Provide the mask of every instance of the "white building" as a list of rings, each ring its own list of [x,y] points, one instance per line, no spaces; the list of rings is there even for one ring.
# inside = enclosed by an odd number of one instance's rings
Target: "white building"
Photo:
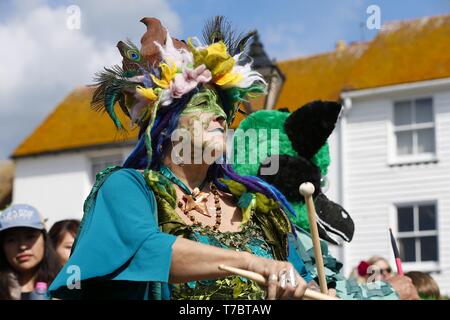
[[[120,165],[132,149],[136,136],[136,130],[132,131],[126,136],[118,135],[114,126],[106,115],[94,112],[90,109],[89,104],[92,94],[92,88],[81,87],[76,89],[61,102],[54,111],[22,144],[18,146],[13,155],[16,165],[16,172],[13,190],[13,203],[27,203],[35,206],[47,220],[48,227],[58,220],[82,217],[84,201],[88,195],[95,179],[96,172],[110,165]],[[126,123],[125,117],[121,119]]]
[[[450,292],[450,108],[450,78],[440,79],[347,92],[342,94],[345,102],[346,111],[341,123],[341,147],[343,158],[342,168],[344,172],[341,184],[343,195],[341,202],[352,214],[356,227],[354,240],[344,248],[344,260],[347,266],[353,266],[365,257],[373,255],[392,257],[392,249],[388,236],[388,228],[391,227],[398,240],[403,258],[405,271],[412,270],[432,272],[443,291]]]
[[[343,205],[353,217],[356,229],[353,241],[334,251],[345,265],[343,272],[347,275],[360,261],[378,254],[394,261],[387,228],[391,227],[399,242],[405,270],[420,270],[432,273],[444,293],[450,294],[450,54],[450,15],[387,24],[372,42],[340,45],[332,52],[285,61],[278,64],[287,78],[276,105],[293,110],[314,99],[342,100],[345,108],[341,121],[330,139],[332,162],[329,175],[332,184],[327,196]],[[132,148],[137,133],[133,130],[127,138],[119,137],[107,116],[96,114],[89,110],[90,89],[80,88],[70,94],[41,125],[15,150],[16,174],[12,202],[25,202],[35,206],[49,219],[49,225],[60,219],[81,217],[83,202],[91,188],[95,171],[108,165],[121,163]]]
[[[358,43],[345,47],[341,44],[334,52],[283,62],[280,67],[286,74],[288,80],[282,92],[278,105],[286,105],[292,109],[312,99],[322,99],[341,100],[345,108],[338,126],[330,139],[332,162],[329,176],[332,185],[327,195],[344,206],[350,213],[355,223],[355,234],[352,242],[334,250],[344,265],[343,273],[347,275],[359,262],[376,254],[388,258],[396,270],[388,230],[390,226],[398,241],[405,271],[417,270],[431,273],[438,282],[442,292],[450,294],[450,85],[450,16],[443,16],[391,23],[385,26],[375,39],[368,43]],[[294,86],[304,90],[294,97]]]

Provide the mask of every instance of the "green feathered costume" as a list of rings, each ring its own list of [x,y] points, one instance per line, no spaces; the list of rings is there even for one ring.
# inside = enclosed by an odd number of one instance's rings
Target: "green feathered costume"
[[[286,193],[298,194],[298,186],[303,182],[316,180],[315,204],[316,208],[319,230],[321,238],[333,243],[334,238],[328,235],[329,230],[349,242],[353,235],[353,222],[344,209],[326,198],[321,192],[320,187],[317,183],[317,172],[322,177],[326,177],[330,163],[329,145],[326,141],[333,130],[341,110],[341,105],[334,102],[313,101],[300,108],[293,113],[276,110],[263,110],[252,113],[244,120],[240,124],[234,136],[232,160],[234,170],[240,175],[247,176],[258,176]],[[369,285],[356,283],[354,279],[347,280],[339,273],[342,266],[328,251],[328,246],[325,241],[321,241],[321,245],[327,282],[329,287],[335,287],[338,297],[345,299],[359,299],[363,300],[398,299],[398,295],[387,282],[378,281]],[[317,272],[312,240],[308,231],[309,227],[306,207],[301,195],[294,199],[291,195],[289,202],[295,211],[296,215],[288,214],[296,227],[296,235],[299,240],[294,250],[300,255],[307,269],[313,277],[317,277]],[[275,179],[261,176],[261,168],[266,160],[272,156],[282,157],[295,166],[279,166],[279,170],[275,174]],[[246,135],[256,140],[242,142]],[[307,180],[303,181],[296,180],[299,176]],[[297,163],[310,165],[297,167]],[[314,168],[318,171],[314,174]]]
[[[317,214],[317,222],[320,238],[334,244],[340,244],[342,240],[350,242],[354,233],[354,224],[348,212],[338,204],[328,199],[322,191],[322,185],[328,182],[327,176],[330,163],[330,156],[327,140],[334,129],[342,109],[342,105],[338,103],[329,101],[314,101],[306,104],[292,113],[276,110],[261,110],[250,115],[241,123],[235,134],[232,163],[235,170],[238,174],[245,176],[257,176],[274,187],[286,197],[282,202],[291,219],[298,227],[308,230],[309,226],[304,198],[299,194],[298,189],[302,183],[309,182],[313,184],[315,190],[313,196]]]
[[[253,151],[256,158],[256,163],[251,163],[247,162],[241,163],[234,161],[233,166],[234,170],[240,175],[245,176],[257,176],[260,168],[260,164],[268,157],[272,155],[272,150],[278,150],[278,154],[288,155],[294,157],[300,156],[293,147],[284,127],[285,122],[291,113],[274,110],[262,110],[250,114],[240,125],[238,129],[245,132],[251,129],[258,131],[261,129],[265,130],[269,130],[267,135],[257,135],[257,144],[244,143],[245,148],[244,153],[246,155]],[[311,162],[319,168],[320,172],[324,178],[327,174],[330,163],[329,146],[326,142],[312,158]],[[305,203],[301,201],[291,202],[291,204],[297,213],[297,216],[290,215],[290,217],[295,224],[300,227],[307,230],[309,229],[309,225]],[[238,159],[238,153],[242,151],[237,146],[239,137],[234,139],[234,160]],[[279,139],[272,139],[270,132],[271,129],[278,130]],[[258,148],[266,148],[267,152],[261,155]],[[240,135],[237,131],[237,137]],[[277,144],[276,146],[271,144]]]

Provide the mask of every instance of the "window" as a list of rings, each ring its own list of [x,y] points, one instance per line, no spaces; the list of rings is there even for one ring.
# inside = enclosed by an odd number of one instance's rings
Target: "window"
[[[397,206],[398,235],[399,249],[402,261],[407,262],[438,262],[438,243],[437,220],[436,204],[432,203],[422,203],[413,205]]]
[[[435,127],[433,109],[433,102],[432,98],[419,98],[421,99],[398,101],[394,103],[394,129],[396,145],[396,158],[402,158],[421,155],[435,155]]]
[[[92,181],[95,181],[96,174],[100,171],[108,167],[109,166],[122,165],[123,161],[123,157],[120,153],[116,155],[112,155],[100,157],[91,158],[91,177]]]

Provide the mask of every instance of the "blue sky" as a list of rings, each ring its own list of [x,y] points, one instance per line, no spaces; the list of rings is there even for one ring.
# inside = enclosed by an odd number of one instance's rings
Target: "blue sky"
[[[189,36],[200,35],[205,19],[219,14],[227,17],[241,31],[256,29],[260,32],[261,38],[270,57],[281,60],[333,50],[337,40],[343,40],[347,42],[369,40],[376,35],[377,30],[368,30],[365,26],[368,5],[379,5],[382,24],[388,21],[408,19],[450,13],[450,0],[338,0],[222,0],[61,0],[0,0],[0,43],[7,44],[7,50],[0,50],[0,160],[7,158],[23,139],[32,132],[66,95],[76,87],[91,83],[94,73],[103,67],[120,62],[120,56],[115,47],[117,41],[128,37],[138,43],[144,31],[144,26],[138,22],[144,16],[154,16],[160,18],[173,35],[185,39]],[[68,9],[70,5],[77,5],[81,13],[81,29],[71,30],[67,27]]]
[[[407,1],[389,0],[372,0],[368,1],[358,0],[316,0],[312,1],[294,0],[261,0],[255,1],[234,0],[222,1],[200,0],[195,1],[183,0],[173,0],[169,2],[171,6],[181,17],[182,35],[185,36],[198,33],[202,26],[204,18],[218,14],[227,16],[235,24],[244,29],[256,28],[260,31],[262,39],[271,57],[280,59],[296,57],[305,54],[312,54],[324,51],[333,50],[336,40],[342,39],[348,42],[354,41],[369,40],[376,34],[376,30],[372,31],[360,26],[370,16],[365,12],[368,6],[374,4],[380,6],[381,16],[381,22],[444,14],[450,12],[450,0],[411,0]],[[195,2],[195,10],[191,4]]]
[[[365,11],[370,4],[380,6],[382,23],[389,21],[415,18],[450,13],[450,0],[313,0],[221,0],[165,0],[169,8],[178,15],[180,27],[172,33],[181,38],[200,34],[205,19],[218,15],[224,15],[240,30],[258,29],[266,48],[271,57],[279,59],[294,58],[298,56],[333,50],[336,40],[354,41],[369,40],[376,35],[377,30],[368,30],[364,25],[369,15]],[[54,7],[81,3],[77,0],[49,0],[44,2]],[[6,9],[11,7],[12,0],[2,0],[0,7],[0,19],[8,14]],[[150,5],[146,10],[142,10],[141,16],[158,16],[158,12],[152,10]],[[136,0],[129,0],[122,7],[133,7]],[[139,35],[130,35],[132,39],[139,40]],[[137,22],[129,21],[130,25]]]

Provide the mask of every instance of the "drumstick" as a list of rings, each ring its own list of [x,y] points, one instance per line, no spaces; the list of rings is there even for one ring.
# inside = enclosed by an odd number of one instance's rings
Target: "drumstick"
[[[393,229],[389,228],[390,233],[391,243],[393,250],[396,264],[397,268],[397,274],[401,276],[403,276],[404,275],[402,267],[402,264],[398,249],[395,239],[393,235],[392,230]]]
[[[313,201],[312,196],[315,190],[314,186],[311,182],[307,182],[301,184],[299,188],[299,192],[304,196],[307,209],[311,235],[312,240],[314,249],[314,252],[319,281],[319,285],[322,293],[327,294],[328,290],[325,275],[323,258],[321,249],[320,244],[319,236],[316,219],[316,214],[315,207]]]
[[[266,285],[267,281],[264,276],[258,273],[238,268],[228,266],[224,265],[219,265],[219,269],[225,271],[232,273],[236,275],[244,277],[254,281],[262,285]],[[335,297],[329,296],[319,292],[310,289],[306,289],[304,296],[305,298],[313,300],[341,300]]]

